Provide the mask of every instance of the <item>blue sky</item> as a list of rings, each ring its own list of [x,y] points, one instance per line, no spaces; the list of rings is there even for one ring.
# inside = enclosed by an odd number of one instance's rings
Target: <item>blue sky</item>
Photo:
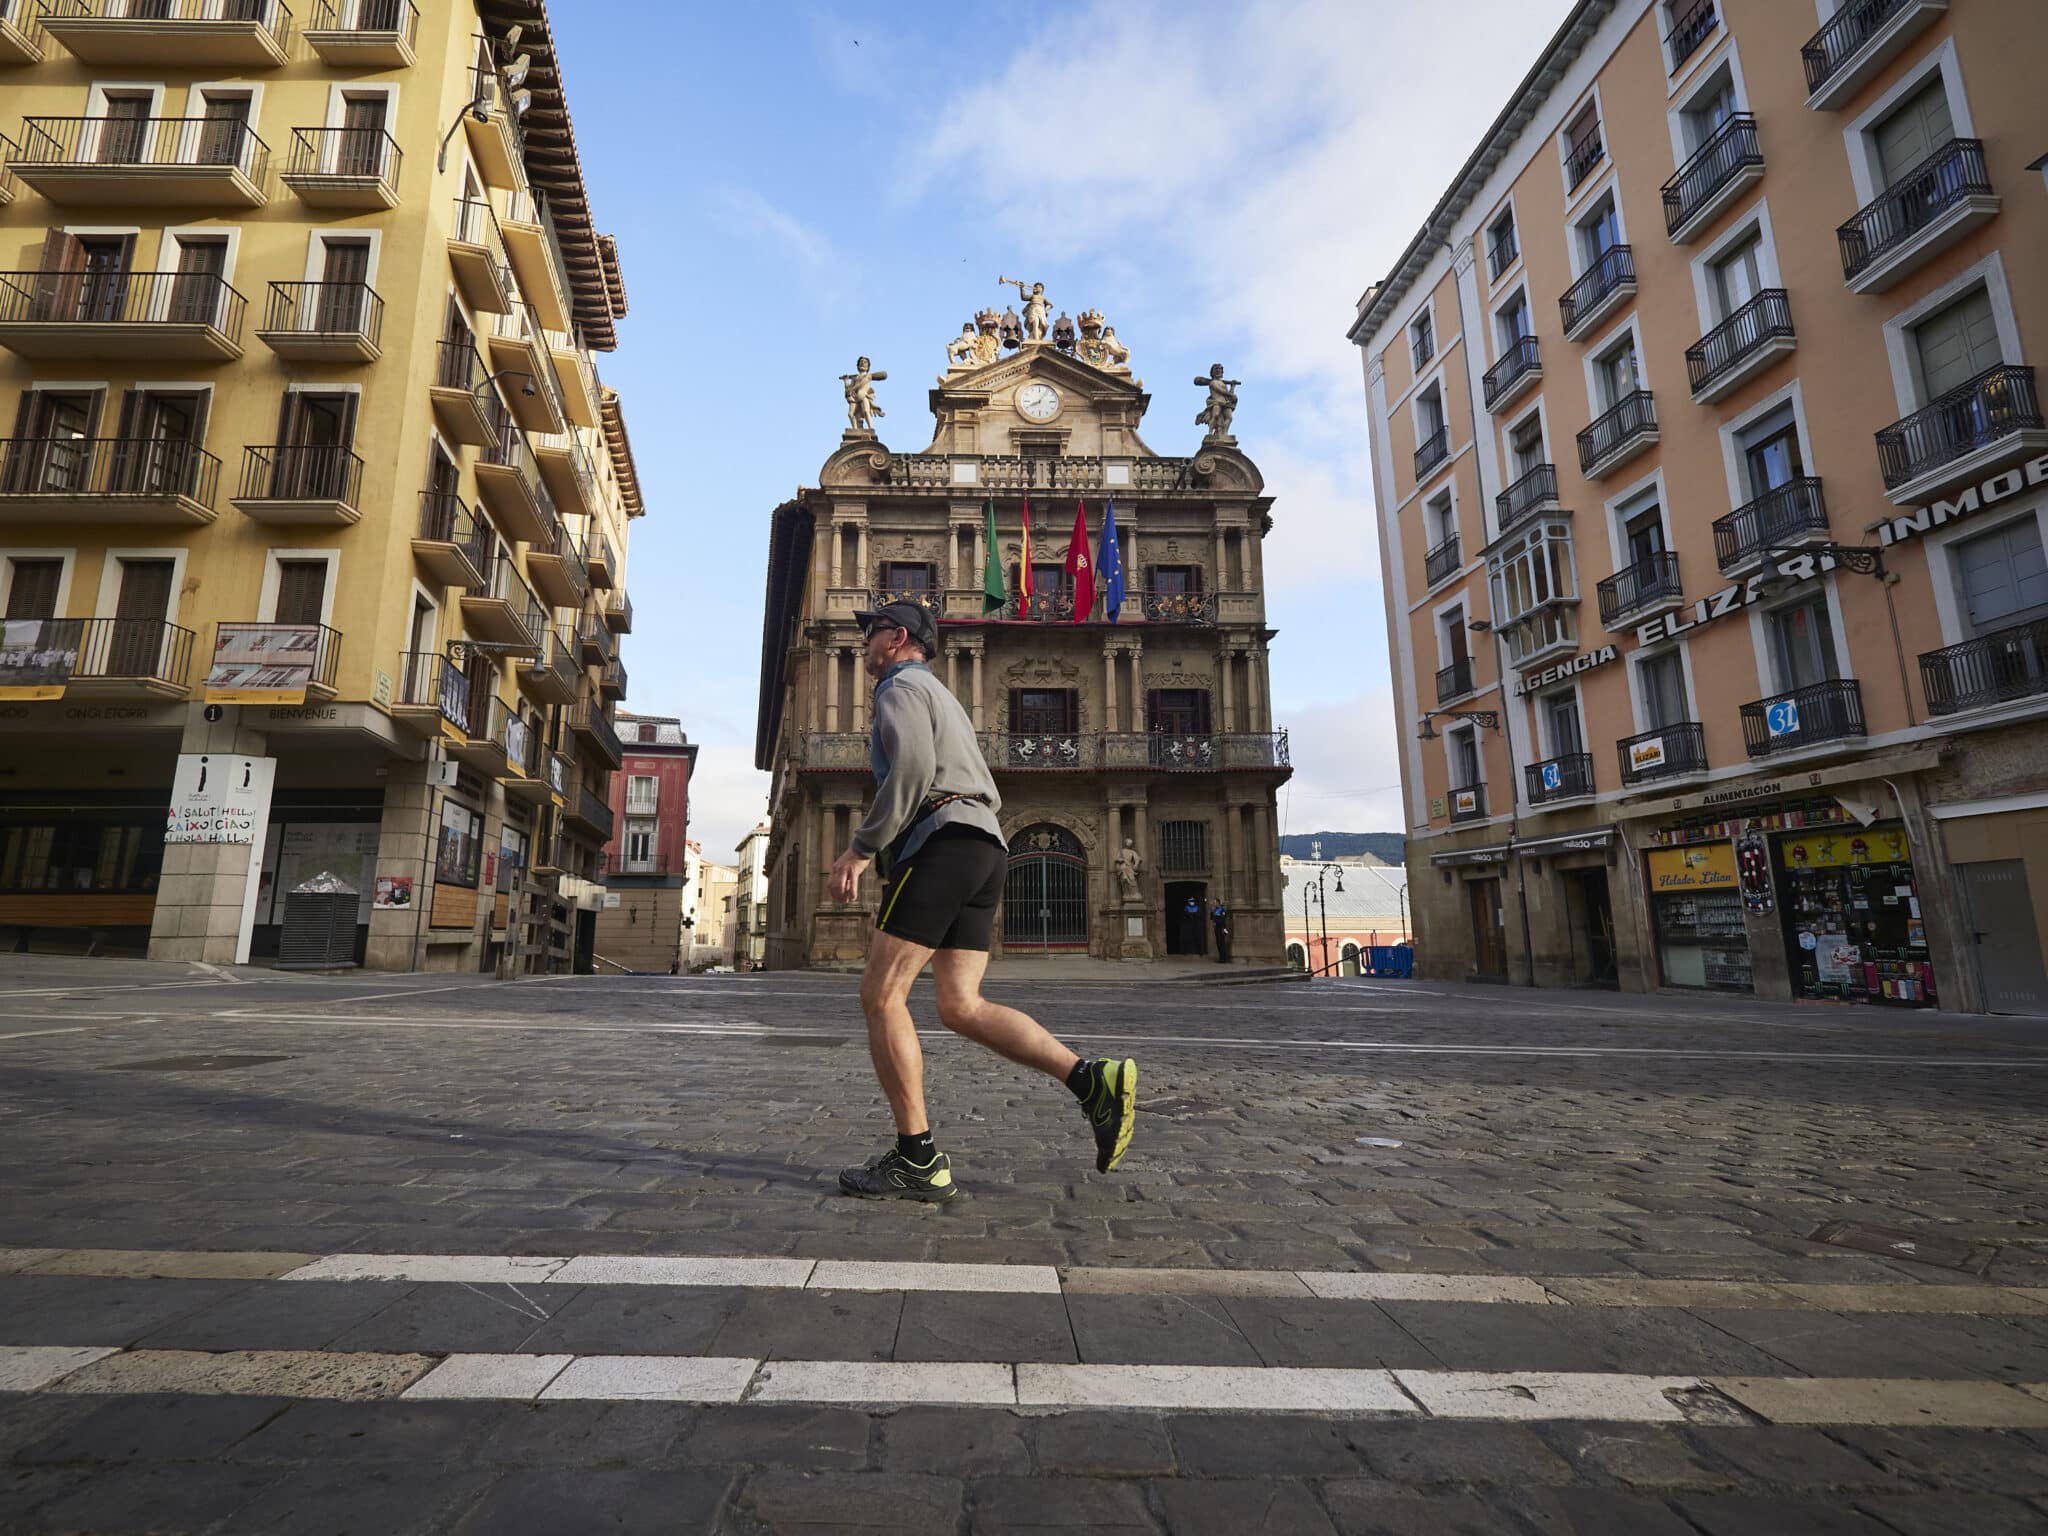
[[[751,768],[768,512],[815,476],[845,421],[837,377],[864,353],[891,376],[878,390],[884,443],[911,452],[931,441],[926,393],[964,319],[1002,296],[998,274],[1044,282],[1057,311],[1103,310],[1154,397],[1145,437],[1160,454],[1191,453],[1199,437],[1194,376],[1219,360],[1244,384],[1234,429],[1277,499],[1266,558],[1275,722],[1291,729],[1296,776],[1283,798],[1283,831],[1399,829],[1398,776],[1359,357],[1343,336],[1359,293],[1388,269],[1565,12],[1570,0],[1258,0],[1254,3],[817,4],[552,0],[572,118],[599,227],[618,235],[631,308],[600,372],[622,394],[650,514],[634,525],[628,576],[637,625],[625,648],[633,710],[676,715],[700,747],[690,833],[717,859],[764,813],[767,778]]]

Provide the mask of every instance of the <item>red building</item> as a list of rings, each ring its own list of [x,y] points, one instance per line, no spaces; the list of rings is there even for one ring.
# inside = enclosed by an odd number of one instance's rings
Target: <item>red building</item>
[[[686,942],[681,925],[683,915],[689,782],[698,752],[674,717],[639,716],[620,710],[615,721],[624,752],[621,770],[612,776],[609,795],[615,833],[605,849],[605,894],[598,916],[596,952],[599,970],[666,972],[681,968]]]

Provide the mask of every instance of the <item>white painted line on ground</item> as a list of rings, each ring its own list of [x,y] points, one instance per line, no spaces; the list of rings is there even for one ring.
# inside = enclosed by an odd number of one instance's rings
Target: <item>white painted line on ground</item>
[[[196,969],[223,983],[234,985],[245,985],[250,983],[251,978],[241,977],[218,965],[204,962],[191,962]]]
[[[1429,1055],[1580,1058],[1623,1057],[1693,1060],[1757,1060],[1852,1064],[1877,1064],[1956,1069],[2015,1068],[2048,1069],[2048,1052],[2035,1059],[1994,1057],[1916,1056],[1871,1053],[1639,1047],[1468,1045],[1305,1039],[1265,1039],[1236,1037],[1102,1032],[1076,1023],[1064,1032],[1070,1039],[1164,1045],[1173,1044],[1255,1050],[1294,1048],[1330,1049],[1403,1055]],[[948,1031],[918,1031],[929,1038],[954,1038],[970,1043]]]
[[[929,1403],[1013,1406],[1019,1400],[1012,1365],[996,1363],[849,1362],[791,1360],[765,1363],[746,1396],[748,1402],[867,1404]]]
[[[896,1263],[861,1261],[819,1261],[807,1284],[813,1290],[1004,1292],[1059,1295],[1061,1289],[1060,1274],[1054,1266],[959,1263]]]
[[[1141,1407],[1251,1411],[1416,1413],[1417,1405],[1385,1370],[1212,1366],[1018,1364],[1017,1401],[1022,1406]]]
[[[1381,1272],[1300,1272],[1298,1278],[1320,1299],[1403,1300],[1553,1305],[1557,1299],[1537,1280],[1522,1277],[1504,1276]]]
[[[36,1391],[87,1365],[119,1352],[118,1347],[91,1347],[0,1346],[0,1393],[24,1393]]]
[[[647,1400],[720,1403],[737,1403],[762,1362],[751,1358],[621,1356],[583,1356],[572,1361],[539,1395],[539,1400]]]
[[[1394,1376],[1434,1417],[1497,1420],[1537,1419],[1614,1420],[1639,1423],[1684,1421],[1685,1414],[1666,1393],[1675,1390],[1697,1390],[1702,1383],[1695,1377],[1661,1377],[1614,1373],[1498,1373],[1396,1370]]]
[[[214,986],[217,982],[185,980],[186,981],[131,982],[0,990],[0,997],[71,996],[75,994],[113,992],[177,990]]]
[[[321,1258],[278,1277],[285,1281],[388,1280],[424,1282],[487,1283],[535,1283],[544,1281],[570,1261],[564,1258],[475,1255],[365,1255],[343,1254]]]
[[[1781,1378],[1709,1378],[1709,1385],[1776,1424],[1920,1426],[1989,1428],[2048,1427],[2048,1402],[2026,1390],[1990,1381],[1944,1381],[1917,1379]]]
[[[269,1013],[258,1010],[242,1010],[217,1016],[239,1023],[316,1024],[352,1027],[531,1032],[643,1034],[723,1035],[749,1038],[793,1033],[814,1035],[823,1031],[773,1027],[746,1020],[667,1023],[620,1024],[557,1022],[508,1019],[459,1019],[371,1015],[293,1014]],[[847,1039],[863,1038],[848,1034]]]
[[[802,1288],[809,1277],[817,1261],[775,1258],[668,1258],[625,1256],[584,1256],[575,1258],[546,1278],[549,1284],[617,1284]]]
[[[78,1027],[57,1028],[0,1034],[0,1041],[26,1039],[88,1032],[89,1026],[76,1026]]]
[[[549,1386],[575,1358],[571,1355],[469,1354],[451,1356],[400,1394],[407,1400],[479,1399],[486,1400],[531,1400]]]

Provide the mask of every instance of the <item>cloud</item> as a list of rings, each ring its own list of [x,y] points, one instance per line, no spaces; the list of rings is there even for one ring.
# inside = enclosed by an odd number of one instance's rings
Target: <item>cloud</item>
[[[1292,705],[1287,712],[1294,776],[1281,792],[1282,834],[1331,830],[1405,830],[1400,793],[1399,738],[1395,728],[1392,694],[1378,673],[1370,677],[1328,679],[1334,687],[1348,680],[1358,683],[1356,695]]]
[[[834,307],[850,294],[852,285],[847,260],[827,236],[788,213],[751,188],[727,185],[714,189],[711,198],[713,218],[727,236],[742,236],[791,264],[804,279],[807,295],[820,309]]]

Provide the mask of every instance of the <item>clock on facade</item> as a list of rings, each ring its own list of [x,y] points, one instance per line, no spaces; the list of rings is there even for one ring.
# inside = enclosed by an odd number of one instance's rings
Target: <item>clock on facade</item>
[[[1020,412],[1028,418],[1039,421],[1049,420],[1059,411],[1061,403],[1060,397],[1055,389],[1046,383],[1034,381],[1023,386],[1016,395],[1016,405]]]

